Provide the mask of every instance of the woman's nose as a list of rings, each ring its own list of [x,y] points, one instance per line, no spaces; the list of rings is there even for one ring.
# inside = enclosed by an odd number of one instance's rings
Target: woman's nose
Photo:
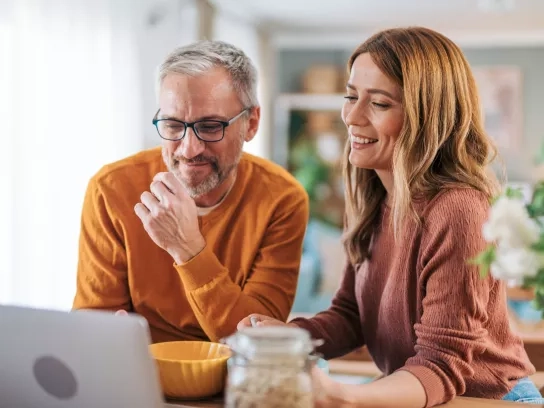
[[[361,127],[366,125],[370,122],[369,118],[368,113],[365,108],[361,104],[357,102],[345,110],[344,121],[347,126],[354,126]]]

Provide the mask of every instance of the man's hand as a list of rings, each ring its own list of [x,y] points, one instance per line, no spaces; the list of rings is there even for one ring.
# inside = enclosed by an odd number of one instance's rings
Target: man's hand
[[[128,314],[128,312],[122,309],[118,310],[114,313],[114,315],[119,316],[127,316]]]
[[[178,265],[188,261],[196,255],[205,247],[206,243],[199,229],[197,209],[196,204],[173,174],[168,172],[162,172],[155,176],[150,186],[150,191],[144,192],[141,196],[141,202],[136,204],[134,208],[135,212],[141,220],[145,229],[153,241],[172,256]]]
[[[237,325],[237,330],[241,330],[248,327],[256,327],[277,326],[292,326],[297,327],[296,325],[283,322],[274,318],[260,314],[252,314],[241,320]]]

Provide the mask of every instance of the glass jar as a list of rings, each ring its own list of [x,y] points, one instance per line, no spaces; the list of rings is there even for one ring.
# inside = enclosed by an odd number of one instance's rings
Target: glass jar
[[[316,359],[312,354],[315,346],[320,345],[319,341],[313,341],[306,330],[287,326],[273,326],[269,327],[254,327],[241,330],[223,341],[231,348],[233,354],[228,363],[228,376],[225,394],[225,408],[271,408],[279,407],[310,408],[314,406],[312,383],[310,371]]]

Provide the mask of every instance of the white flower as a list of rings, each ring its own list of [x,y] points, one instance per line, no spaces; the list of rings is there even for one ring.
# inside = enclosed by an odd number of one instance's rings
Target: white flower
[[[496,257],[490,268],[491,275],[497,279],[504,280],[511,280],[519,284],[523,283],[523,278],[527,276],[534,276],[536,275],[541,264],[541,260],[537,253],[527,248],[510,248],[498,247],[496,253]]]
[[[491,208],[489,219],[484,225],[482,230],[484,238],[489,242],[497,242],[498,246],[509,248],[523,248],[528,247],[538,241],[540,233],[540,226],[532,219],[531,219],[523,202],[518,199],[501,196],[494,204]]]

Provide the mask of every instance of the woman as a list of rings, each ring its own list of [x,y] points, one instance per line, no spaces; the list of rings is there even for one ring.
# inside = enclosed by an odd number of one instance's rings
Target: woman
[[[348,257],[342,283],[329,309],[309,319],[296,319],[288,323],[308,330],[314,338],[325,339],[325,344],[318,350],[328,359],[340,356],[365,345],[385,377],[366,385],[340,385],[315,370],[321,386],[320,406],[429,407],[443,403],[458,395],[487,398],[537,402],[538,390],[526,377],[535,371],[526,354],[521,340],[509,330],[504,284],[490,277],[480,278],[477,266],[467,261],[486,246],[480,231],[487,215],[490,200],[498,191],[496,180],[488,173],[488,166],[496,152],[483,127],[476,85],[469,66],[460,49],[443,35],[425,28],[387,29],[373,36],[355,50],[348,63],[350,73],[342,116],[349,135],[345,151],[345,168],[347,220],[344,244]],[[260,325],[285,324],[263,316],[257,316]],[[240,322],[239,328],[250,325],[249,317]]]

